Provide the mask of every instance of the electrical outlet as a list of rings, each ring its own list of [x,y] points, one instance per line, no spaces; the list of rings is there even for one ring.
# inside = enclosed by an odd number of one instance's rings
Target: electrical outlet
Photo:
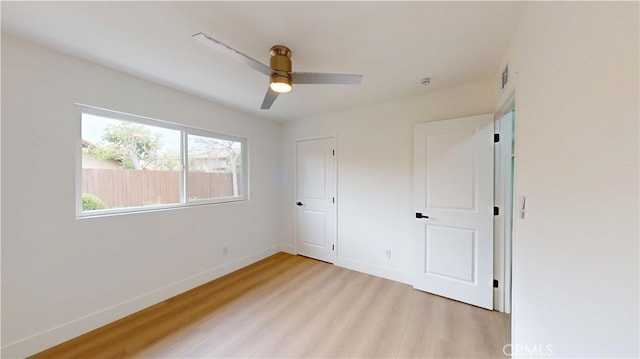
[[[391,257],[391,251],[390,249],[386,249],[385,252],[385,258],[390,259]]]

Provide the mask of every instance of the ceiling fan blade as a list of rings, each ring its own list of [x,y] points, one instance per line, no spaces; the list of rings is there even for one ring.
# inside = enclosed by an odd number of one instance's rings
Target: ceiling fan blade
[[[240,52],[221,42],[203,33],[198,33],[191,36],[195,39],[195,40],[209,47],[221,52],[237,61],[243,63],[264,74],[270,76],[272,72],[270,67]]]
[[[278,96],[278,93],[274,91],[269,87],[266,94],[260,109],[269,109]]]
[[[294,84],[360,84],[362,81],[363,75],[357,74],[341,74],[323,73],[301,72],[291,72],[291,79]]]

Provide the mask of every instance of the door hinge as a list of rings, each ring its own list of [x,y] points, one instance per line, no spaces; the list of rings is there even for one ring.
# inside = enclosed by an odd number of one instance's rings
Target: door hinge
[[[335,156],[335,149],[333,149],[332,152],[332,156]]]
[[[336,204],[335,203],[335,197],[332,197],[332,203]]]
[[[500,141],[500,135],[499,133],[495,133],[494,136],[494,143],[496,143]]]
[[[332,244],[332,251],[335,251],[335,244]]]
[[[498,288],[499,286],[499,281],[495,279],[493,281],[493,288]]]
[[[494,207],[493,210],[493,212],[494,216],[500,215],[499,214],[499,209],[498,207]]]

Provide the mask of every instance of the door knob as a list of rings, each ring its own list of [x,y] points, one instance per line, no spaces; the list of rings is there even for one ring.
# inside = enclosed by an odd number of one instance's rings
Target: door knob
[[[427,219],[430,217],[425,215],[424,215],[421,213],[416,213],[415,216],[416,219]]]
[[[295,204],[298,206],[303,206],[303,203],[299,201]]]

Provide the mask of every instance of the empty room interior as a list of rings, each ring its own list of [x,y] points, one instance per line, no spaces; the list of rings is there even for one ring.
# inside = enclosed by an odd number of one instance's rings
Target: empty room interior
[[[493,358],[497,357],[640,358],[639,232],[640,2],[257,1],[41,2],[1,1],[1,349],[3,358]]]

